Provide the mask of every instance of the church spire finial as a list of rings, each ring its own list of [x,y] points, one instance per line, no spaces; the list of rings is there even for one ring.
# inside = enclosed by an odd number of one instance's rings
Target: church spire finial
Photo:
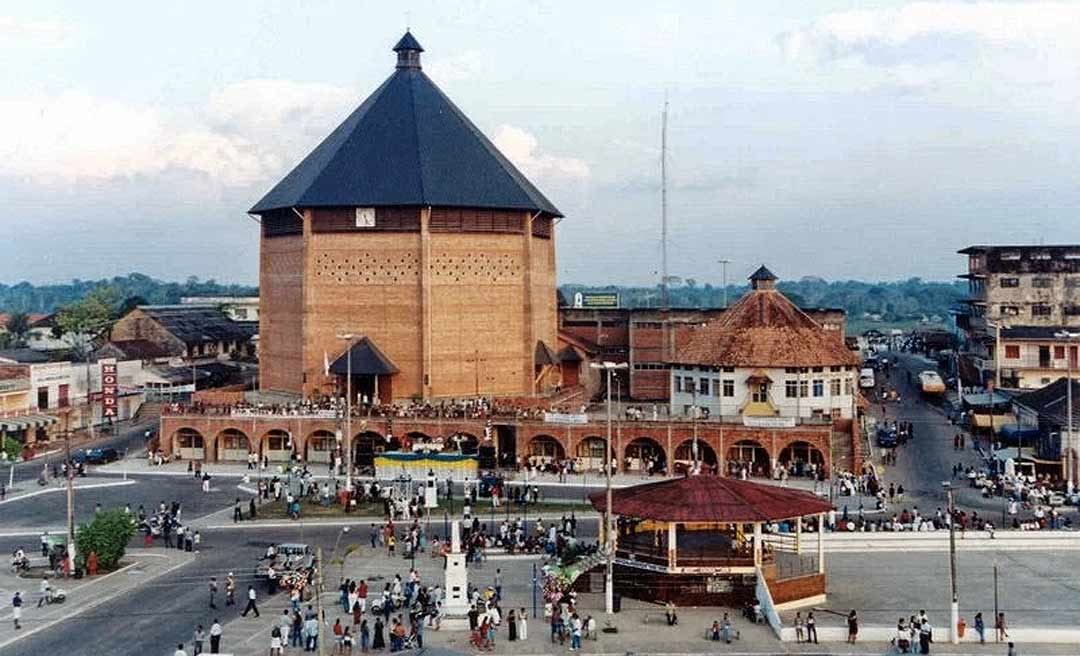
[[[421,69],[420,54],[424,49],[415,38],[408,29],[403,36],[394,47],[393,51],[397,53],[397,68],[417,69]]]

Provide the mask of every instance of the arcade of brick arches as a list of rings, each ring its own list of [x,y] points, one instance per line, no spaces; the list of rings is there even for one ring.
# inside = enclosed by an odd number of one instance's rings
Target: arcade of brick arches
[[[175,414],[166,411],[161,418],[161,449],[180,458],[214,462],[244,462],[251,452],[275,462],[295,457],[305,462],[327,462],[336,444],[337,418],[270,415],[248,416],[189,414],[183,410]],[[699,461],[724,473],[745,465],[751,475],[767,475],[776,464],[812,463],[830,473],[834,467],[857,469],[861,464],[858,452],[845,461],[839,454],[852,443],[850,422],[768,429],[729,424],[700,422],[697,429]],[[536,420],[494,421],[490,428],[491,442],[500,463],[538,464],[572,459],[578,471],[601,470],[605,451],[606,424],[601,421],[580,425],[559,425]],[[354,418],[351,445],[356,465],[367,465],[376,453],[408,447],[410,442],[431,442],[441,439],[448,449],[457,450],[456,436],[465,449],[475,449],[484,439],[487,427],[485,420],[384,418],[372,418],[362,421]],[[619,421],[612,430],[619,471],[639,474],[650,461],[656,468],[678,473],[692,460],[693,426],[689,421]]]

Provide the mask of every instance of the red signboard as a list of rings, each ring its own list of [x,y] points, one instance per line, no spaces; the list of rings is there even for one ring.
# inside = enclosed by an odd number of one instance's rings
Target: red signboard
[[[117,408],[117,398],[118,382],[117,365],[115,360],[102,360],[101,365],[102,391],[101,395],[103,408],[102,415],[103,418],[116,419],[118,415]]]

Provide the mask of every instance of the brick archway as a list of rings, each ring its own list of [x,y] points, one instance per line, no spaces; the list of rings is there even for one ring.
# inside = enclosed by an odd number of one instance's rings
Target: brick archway
[[[607,443],[605,438],[597,435],[587,435],[577,441],[574,448],[573,457],[580,471],[598,471],[603,469],[607,456]]]
[[[693,453],[693,439],[683,440],[675,449],[672,461],[673,472],[677,474],[684,473],[694,460]],[[706,471],[705,467],[712,468],[717,467],[719,462],[715,449],[705,440],[699,439],[697,459],[703,466],[701,471]]]
[[[527,461],[536,466],[546,466],[566,459],[566,451],[561,441],[552,435],[544,434],[539,434],[530,438],[526,446],[525,454]]]
[[[196,429],[184,426],[174,431],[172,436],[173,454],[185,460],[206,460],[209,454],[208,441],[202,433]]]
[[[748,466],[750,475],[763,476],[770,476],[772,459],[767,447],[757,440],[744,438],[730,444],[726,456],[726,460],[730,467]]]
[[[656,440],[650,437],[636,437],[625,443],[622,455],[622,471],[632,472],[653,473],[666,470],[667,465],[667,455],[662,445]],[[652,462],[650,471],[645,472],[645,468],[649,462]]]
[[[268,458],[270,462],[288,462],[294,453],[303,453],[303,445],[301,440],[287,430],[280,428],[275,428],[267,431],[259,438],[258,451],[260,458]]]
[[[213,441],[213,448],[215,460],[220,461],[246,461],[250,453],[257,451],[248,434],[237,428],[229,427],[218,432]]]
[[[309,433],[303,440],[304,447],[303,454],[305,462],[327,464],[331,462],[338,448],[337,437],[335,432],[324,429],[317,429]]]

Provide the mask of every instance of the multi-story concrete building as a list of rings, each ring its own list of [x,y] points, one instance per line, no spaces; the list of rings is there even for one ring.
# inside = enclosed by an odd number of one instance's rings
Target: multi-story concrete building
[[[1000,368],[1000,386],[1007,388],[1030,389],[1045,386],[1065,373],[1071,359],[1073,367],[1077,366],[1077,345],[1059,334],[1080,330],[1080,245],[1060,246],[971,246],[958,252],[968,256],[968,272],[959,276],[969,281],[969,295],[956,315],[957,326],[964,332],[965,338],[961,360],[961,374],[968,385],[996,385]]]

